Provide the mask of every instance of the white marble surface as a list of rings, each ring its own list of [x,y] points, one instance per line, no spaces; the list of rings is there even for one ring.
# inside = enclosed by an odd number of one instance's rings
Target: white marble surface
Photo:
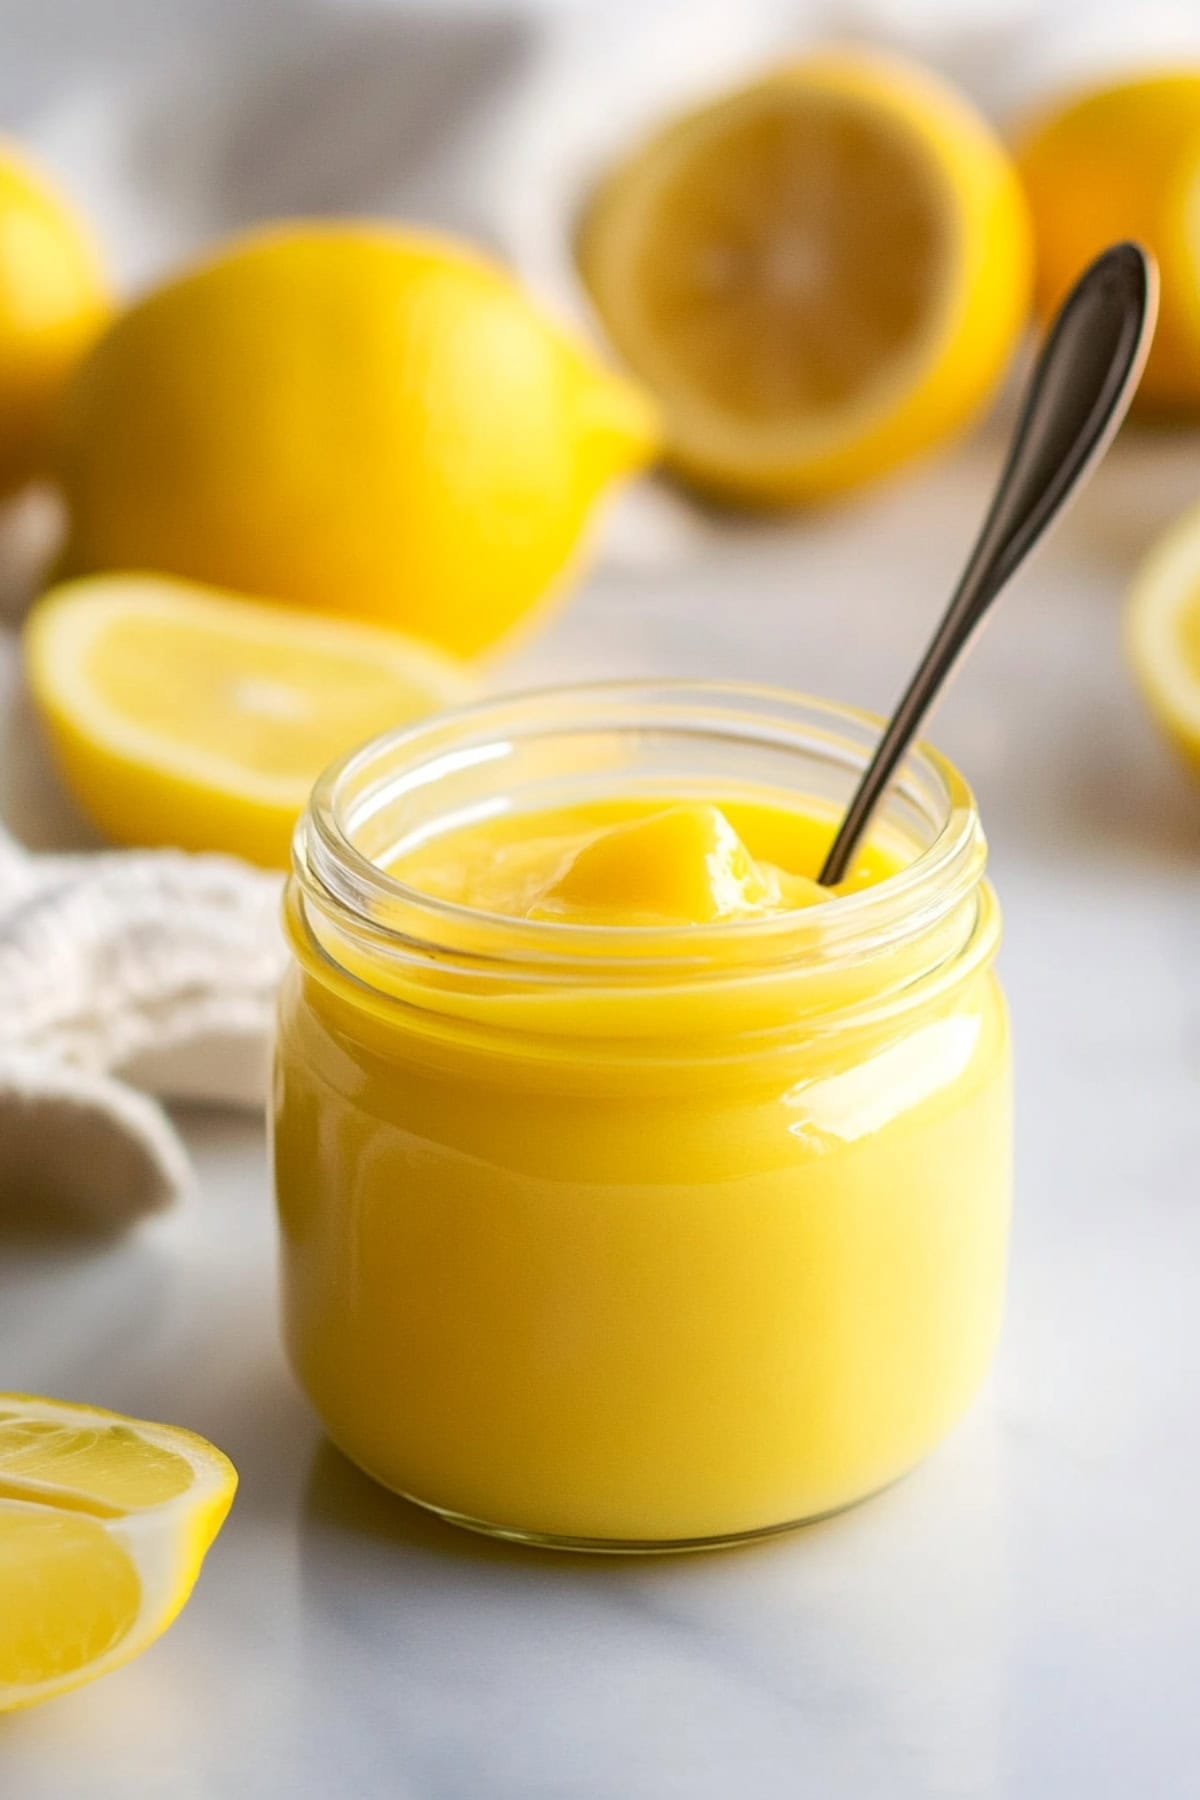
[[[1120,664],[1118,597],[1140,548],[1200,486],[1200,438],[1126,441],[1003,611],[944,709],[936,736],[978,785],[1009,929],[1002,962],[1016,1021],[1019,1121],[1017,1218],[1007,1327],[993,1385],[949,1443],[904,1485],[843,1518],[751,1550],[680,1561],[597,1562],[491,1547],[442,1527],[376,1490],[327,1448],[285,1370],[276,1341],[272,1226],[260,1126],[214,1115],[188,1123],[204,1179],[196,1202],[112,1247],[0,1241],[0,1386],[43,1390],[188,1423],[227,1447],[243,1473],[240,1497],[188,1610],[162,1643],[119,1675],[0,1726],[0,1794],[27,1800],[668,1800],[921,1799],[1122,1800],[1192,1793],[1200,1754],[1200,1328],[1200,792],[1158,746]],[[506,683],[551,673],[701,671],[765,677],[882,706],[896,687],[965,546],[998,450],[992,436],[885,493],[803,525],[725,527],[685,569],[597,577],[553,628],[495,675]],[[8,811],[43,838],[70,828],[16,709],[3,768]]]

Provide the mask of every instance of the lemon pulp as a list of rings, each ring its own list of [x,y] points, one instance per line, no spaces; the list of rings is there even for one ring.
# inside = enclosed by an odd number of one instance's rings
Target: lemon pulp
[[[952,88],[898,59],[833,50],[809,57],[667,123],[605,176],[585,211],[577,241],[580,270],[616,348],[662,401],[669,453],[680,471],[723,497],[764,504],[796,502],[858,485],[933,445],[971,417],[997,382],[1024,323],[1030,288],[1030,227],[1015,170],[992,131]]]
[[[0,1711],[37,1702],[114,1668],[154,1642],[183,1606],[232,1500],[237,1475],[223,1454],[190,1432],[44,1398],[0,1394]]]
[[[399,633],[349,620],[335,620],[159,577],[112,576],[66,583],[40,600],[26,630],[30,682],[67,785],[82,809],[105,835],[119,842],[230,852],[267,865],[285,865],[295,819],[321,769],[361,739],[466,697],[470,685],[461,663]]]
[[[943,190],[915,150],[895,129],[822,95],[800,109],[782,87],[746,116],[730,119],[711,161],[683,161],[663,183],[654,215],[655,255],[645,257],[641,268],[647,317],[685,382],[694,382],[730,413],[766,425],[843,410],[925,338],[953,246]],[[854,189],[855,205],[841,203],[840,189]]]

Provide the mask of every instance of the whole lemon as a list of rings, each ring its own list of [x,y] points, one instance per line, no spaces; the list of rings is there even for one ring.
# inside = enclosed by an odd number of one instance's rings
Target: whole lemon
[[[153,292],[116,320],[82,365],[65,400],[59,468],[72,519],[65,567],[76,572],[113,568],[157,569],[245,592],[391,623],[465,655],[489,645],[531,609],[571,561],[600,490],[647,460],[654,448],[653,413],[635,388],[607,372],[537,309],[506,271],[452,240],[381,225],[314,223],[266,230],[240,240]]]
[[[1083,267],[1106,245],[1121,238],[1135,238],[1155,255],[1161,276],[1160,316],[1139,391],[1139,402],[1154,409],[1195,412],[1200,405],[1200,239],[1197,235],[1197,195],[1200,191],[1200,64],[1102,83],[1054,100],[1026,123],[1018,139],[1018,162],[1034,220],[1037,256],[1037,300],[1042,313],[1049,316]]]
[[[6,496],[46,469],[56,407],[65,379],[110,309],[97,251],[78,217],[47,179],[10,146],[0,144],[0,497]]]

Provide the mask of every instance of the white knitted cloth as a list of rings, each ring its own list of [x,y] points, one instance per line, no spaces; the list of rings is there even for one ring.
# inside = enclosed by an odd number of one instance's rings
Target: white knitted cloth
[[[265,1095],[273,997],[286,955],[278,919],[280,879],[221,857],[165,852],[118,852],[93,855],[29,855],[0,829],[0,1212],[39,1221],[82,1221],[107,1230],[164,1204],[187,1187],[190,1165],[174,1128],[154,1096],[259,1106]]]

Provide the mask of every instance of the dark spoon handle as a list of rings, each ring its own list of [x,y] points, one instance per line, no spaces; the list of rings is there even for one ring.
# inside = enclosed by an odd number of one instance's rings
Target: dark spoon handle
[[[1030,379],[1012,443],[990,508],[955,592],[860,781],[819,875],[827,887],[841,880],[891,778],[951,672],[999,593],[1096,465],[1127,412],[1149,347],[1158,300],[1155,266],[1141,247],[1127,241],[1109,248],[1088,267],[1067,296],[1048,333]]]

